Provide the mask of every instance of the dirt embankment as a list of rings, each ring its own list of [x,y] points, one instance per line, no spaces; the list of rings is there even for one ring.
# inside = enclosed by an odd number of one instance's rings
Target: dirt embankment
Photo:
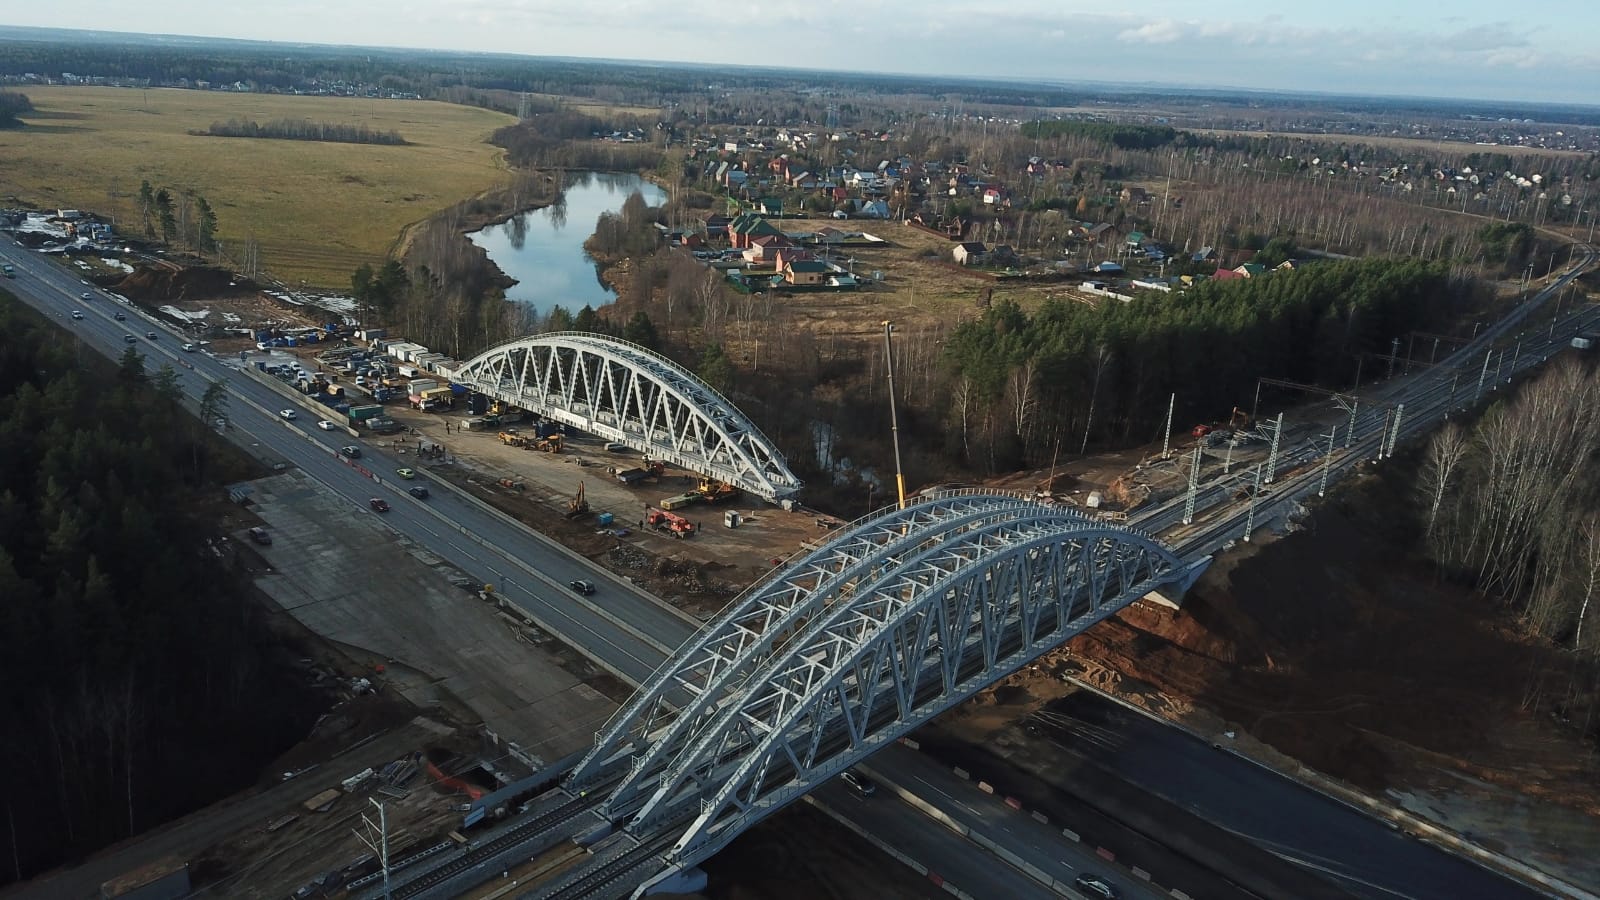
[[[1316,511],[1304,530],[1246,555],[1225,558],[1194,587],[1180,612],[1141,603],[1072,641],[1073,654],[1090,661],[1086,680],[1215,735],[1228,730],[1329,775],[1394,801],[1490,846],[1558,868],[1600,852],[1600,764],[1595,755],[1596,715],[1574,698],[1592,689],[1597,673],[1561,650],[1524,638],[1492,602],[1438,577],[1432,567],[1407,552],[1416,539],[1404,503],[1405,475],[1398,468],[1351,485]]]
[[[228,296],[257,294],[260,288],[249,280],[221,268],[208,266],[174,267],[155,267],[141,266],[110,286],[110,290],[137,301],[158,302],[213,299]]]

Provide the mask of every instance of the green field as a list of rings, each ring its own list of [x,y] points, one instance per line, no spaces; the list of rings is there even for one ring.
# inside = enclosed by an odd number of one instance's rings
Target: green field
[[[480,109],[433,102],[82,87],[29,87],[24,90],[35,106],[22,129],[0,131],[0,201],[79,209],[115,216],[120,226],[133,222],[141,179],[176,191],[190,188],[206,197],[218,215],[218,238],[233,250],[252,232],[261,245],[261,261],[271,274],[289,283],[348,289],[350,272],[361,263],[382,260],[407,224],[503,182],[505,173],[500,150],[484,142],[494,129],[513,121],[512,117]],[[378,131],[397,130],[409,143],[407,147],[200,136],[187,133],[230,118],[268,121],[285,118],[366,125]]]

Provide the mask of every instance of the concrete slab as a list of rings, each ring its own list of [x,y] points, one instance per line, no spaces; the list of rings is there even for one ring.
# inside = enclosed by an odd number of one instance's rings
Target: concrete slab
[[[541,764],[589,746],[593,736],[617,706],[583,679],[588,664],[559,644],[505,616],[448,580],[462,574],[430,553],[421,553],[358,508],[331,498],[293,472],[254,482],[258,515],[267,522],[275,542],[261,554],[274,567],[256,582],[281,608],[321,636],[394,663],[388,680],[410,700],[426,707],[455,699],[504,741],[513,743]]]

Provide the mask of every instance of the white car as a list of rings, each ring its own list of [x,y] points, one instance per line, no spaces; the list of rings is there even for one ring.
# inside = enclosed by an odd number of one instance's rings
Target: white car
[[[93,298],[91,292],[82,292],[80,296],[84,300],[92,300]]]
[[[279,411],[278,415],[285,420],[293,420],[297,417],[295,411],[291,409],[284,409]]]
[[[316,427],[322,430],[327,431],[335,430],[336,427],[334,423],[328,420],[320,420],[316,423]]]
[[[195,352],[197,348],[195,344],[191,343],[184,343],[182,346],[182,350],[186,352]]]

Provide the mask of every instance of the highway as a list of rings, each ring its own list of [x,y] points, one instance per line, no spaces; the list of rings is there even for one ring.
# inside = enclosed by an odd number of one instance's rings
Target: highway
[[[239,371],[241,361],[182,351],[179,337],[50,262],[0,238],[0,259],[18,267],[18,278],[3,285],[113,359],[122,354],[128,333],[153,366],[171,363],[190,402],[197,404],[207,379],[228,379],[230,431],[265,459],[298,466],[339,497],[364,509],[370,497],[382,497],[392,505],[385,522],[428,550],[491,583],[535,621],[628,682],[641,684],[671,650],[694,634],[697,623],[604,570],[451,490],[437,488],[425,502],[404,492],[412,483],[390,476],[403,463],[340,431],[319,432],[313,405],[300,406],[293,422],[275,414],[293,403],[275,388]],[[1320,828],[1315,824],[1351,813],[1342,805],[1175,731],[1152,726],[1169,733],[1159,744],[1167,754],[1150,765],[1178,775],[1171,800],[1187,805],[1217,792],[1205,785],[1238,785],[1244,769],[1254,771],[1255,787],[1236,789],[1234,797],[1273,797],[1270,804],[1253,799],[1248,829],[1213,819],[1226,828],[1279,841],[1276,851],[1317,866],[1317,860],[1360,858],[1375,841],[1397,840],[1389,864],[1354,892],[1372,896],[1537,896],[1462,860],[1414,840],[1399,838],[1375,820],[1356,815],[1347,832]],[[1430,426],[1451,403],[1450,367],[1442,365],[1415,376],[1393,379],[1364,399],[1357,440],[1349,452],[1334,457],[1334,475],[1375,454],[1386,402],[1406,402],[1401,439]],[[1280,469],[1304,466],[1299,474],[1279,480],[1255,514],[1262,523],[1316,487],[1315,446],[1283,447]],[[1247,508],[1236,503],[1179,538],[1185,556],[1211,552],[1242,534]],[[1554,339],[1526,341],[1519,356],[1505,362],[1505,373],[1532,364],[1596,320],[1596,310],[1585,310],[1556,329]],[[965,788],[952,774],[920,776],[925,801],[945,810]],[[1182,497],[1156,508],[1132,524],[1147,532],[1165,530],[1182,518]],[[1060,848],[1018,841],[1012,849],[1034,865],[1061,868]],[[1222,506],[1240,482],[1238,475],[1206,486],[1198,508]],[[1479,355],[1516,325],[1509,319],[1494,326],[1452,360]],[[374,479],[336,456],[337,446],[360,443]],[[593,597],[578,598],[564,584],[581,577],[599,586]],[[1139,728],[1118,722],[1128,748],[1150,738]],[[1005,896],[1006,875],[996,871],[994,882],[976,893]],[[874,758],[874,766],[893,765],[895,748]],[[1458,868],[1457,875],[1435,882],[1440,866]],[[1476,890],[1444,892],[1437,885],[1478,885]],[[1453,400],[1470,400],[1472,383],[1464,385]],[[907,811],[900,819],[908,830],[919,813]],[[875,820],[861,826],[884,834],[885,823]],[[73,308],[84,312],[81,322],[66,318]],[[156,341],[141,336],[153,329],[161,335]],[[113,321],[117,310],[127,315],[128,322]],[[1537,304],[1530,302],[1518,311],[1524,316]],[[87,290],[95,300],[78,299]]]

